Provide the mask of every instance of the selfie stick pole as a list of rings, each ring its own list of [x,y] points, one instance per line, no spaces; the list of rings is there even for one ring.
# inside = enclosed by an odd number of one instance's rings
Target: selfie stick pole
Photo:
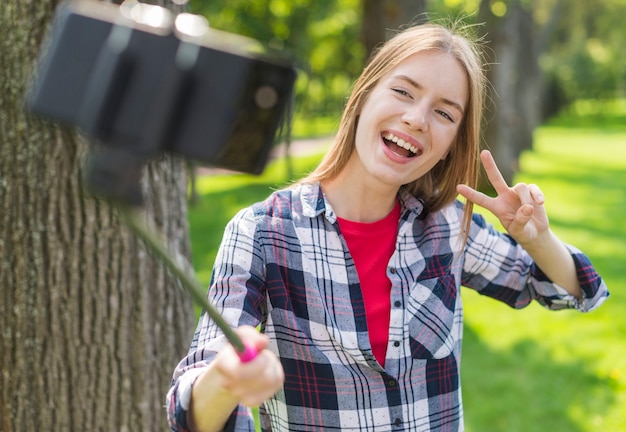
[[[152,253],[154,253],[179,280],[195,302],[204,309],[210,317],[222,331],[237,353],[241,361],[245,363],[252,360],[256,357],[257,353],[256,349],[250,345],[246,345],[223,318],[220,314],[208,301],[199,283],[196,279],[191,277],[177,264],[175,259],[158,238],[144,223],[138,210],[124,205],[119,205],[120,212],[135,235],[142,240]]]

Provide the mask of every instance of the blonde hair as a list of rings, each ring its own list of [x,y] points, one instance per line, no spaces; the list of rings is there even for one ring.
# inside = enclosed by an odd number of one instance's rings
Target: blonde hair
[[[299,183],[324,182],[335,178],[345,167],[355,148],[355,139],[358,116],[370,92],[382,78],[408,57],[424,51],[437,51],[452,55],[466,72],[469,85],[467,106],[455,140],[447,157],[432,168],[427,174],[405,186],[410,193],[424,201],[426,211],[434,212],[453,202],[457,195],[456,186],[462,182],[476,189],[478,177],[478,162],[480,146],[480,133],[486,81],[481,54],[477,40],[469,37],[467,27],[454,30],[439,24],[430,23],[411,27],[398,33],[375,52],[356,82],[346,105],[334,143],[316,169],[303,179]],[[464,242],[467,237],[473,209],[472,202],[467,202],[463,218]]]

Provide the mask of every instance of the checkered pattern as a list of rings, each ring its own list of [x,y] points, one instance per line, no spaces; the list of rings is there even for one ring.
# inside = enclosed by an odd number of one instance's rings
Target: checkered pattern
[[[433,214],[425,214],[422,203],[401,189],[402,213],[395,252],[388,263],[388,275],[392,284],[389,342],[384,370],[375,359],[369,341],[364,306],[356,269],[342,237],[333,211],[318,185],[305,185],[273,193],[267,200],[243,210],[229,223],[216,262],[208,297],[233,327],[258,324],[271,341],[270,348],[280,356],[286,377],[285,386],[260,409],[263,431],[463,431],[463,414],[459,374],[462,324],[461,284],[520,309],[535,299],[550,309],[574,307],[586,312],[600,305],[608,295],[607,288],[584,255],[571,248],[586,300],[578,301],[549,281],[515,240],[493,229],[478,214],[474,217],[467,246],[460,251],[462,204],[457,202]],[[191,387],[195,378],[226,342],[217,327],[204,315],[200,321],[189,352],[176,369],[168,396],[168,414],[172,431],[185,431]],[[254,431],[253,421],[247,408],[240,407],[231,415],[226,431]]]

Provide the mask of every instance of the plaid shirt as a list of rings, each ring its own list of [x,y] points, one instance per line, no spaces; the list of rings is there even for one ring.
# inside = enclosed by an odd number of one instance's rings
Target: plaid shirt
[[[463,320],[460,288],[461,284],[520,309],[535,299],[550,309],[575,308],[585,312],[596,308],[609,296],[605,285],[582,252],[570,247],[585,298],[579,301],[548,280],[514,239],[491,228],[480,215],[475,215],[466,247],[460,252],[462,205],[459,201],[435,213],[424,213],[422,203],[402,189],[399,195],[402,206],[396,249],[389,262],[387,275],[392,282],[389,339],[384,369],[374,357],[369,340],[364,307],[356,268],[341,234],[334,213],[318,185],[303,185],[273,193],[268,199],[239,212],[227,226],[214,269],[208,297],[233,327],[244,325],[258,326],[270,339],[270,348],[280,357],[285,373],[285,387],[259,409],[263,431],[463,431],[463,414],[459,373]],[[176,369],[166,403],[171,431],[187,431],[186,417],[193,382],[225,343],[223,335],[204,314],[201,318],[189,352]],[[225,431],[255,431],[249,409],[240,406],[231,416]]]

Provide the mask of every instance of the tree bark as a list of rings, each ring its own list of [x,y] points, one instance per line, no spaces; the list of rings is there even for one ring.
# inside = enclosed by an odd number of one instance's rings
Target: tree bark
[[[488,62],[492,65],[488,72],[488,78],[491,85],[490,92],[486,109],[484,135],[487,147],[493,154],[495,160],[505,180],[510,183],[517,168],[516,140],[521,124],[516,95],[516,83],[519,79],[517,56],[521,37],[518,33],[518,24],[519,16],[516,8],[509,8],[505,17],[497,17],[491,13],[490,1],[482,0],[479,11],[479,22],[485,22],[489,41]],[[480,183],[485,186],[487,181],[484,177]]]
[[[483,0],[480,5],[479,14],[479,22],[485,22],[489,40],[488,61],[492,65],[487,75],[492,86],[489,101],[486,110],[485,140],[506,180],[511,183],[517,170],[519,157],[522,151],[532,148],[534,131],[543,120],[542,113],[545,102],[545,80],[539,65],[539,57],[546,50],[563,2],[559,0],[555,3],[549,18],[540,30],[533,18],[533,3],[514,0],[509,1],[506,14],[502,17],[495,17],[490,11],[491,1]],[[482,179],[481,184],[486,186],[486,180]]]
[[[362,34],[363,42],[367,53],[371,54],[378,45],[391,37],[401,28],[408,25],[414,24],[420,19],[420,15],[425,13],[427,0],[364,0],[363,5]]]
[[[90,147],[75,132],[29,116],[23,106],[24,95],[45,30],[58,2],[51,0],[4,0],[0,17],[0,196],[0,431],[153,431],[166,429],[163,402],[173,368],[188,346],[195,319],[191,302],[160,264],[154,261],[119,219],[114,207],[83,194],[82,161]],[[190,254],[186,213],[186,184],[183,161],[164,157],[148,166],[143,182],[146,218],[167,240],[170,248],[185,256]]]

